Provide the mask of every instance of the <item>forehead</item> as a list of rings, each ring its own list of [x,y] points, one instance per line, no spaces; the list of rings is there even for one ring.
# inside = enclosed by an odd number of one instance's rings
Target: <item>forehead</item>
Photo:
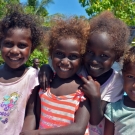
[[[125,66],[126,71],[124,72],[128,73],[132,73],[135,74],[135,61],[134,63],[130,63]]]
[[[95,32],[91,34],[90,35],[88,39],[87,47],[94,47],[92,46],[97,47],[99,48],[97,49],[108,49],[106,48],[111,49],[113,48],[113,42],[111,42],[111,39],[109,35],[105,32]]]
[[[63,38],[60,40],[59,41],[55,48],[58,49],[60,49],[68,51],[74,51],[72,50],[76,51],[80,51],[81,48],[79,42],[78,44],[78,40],[74,38]]]
[[[14,28],[9,28],[11,29],[7,30],[6,35],[7,37],[16,36],[21,36],[23,38],[31,38],[31,30],[28,28],[20,28],[16,27]]]

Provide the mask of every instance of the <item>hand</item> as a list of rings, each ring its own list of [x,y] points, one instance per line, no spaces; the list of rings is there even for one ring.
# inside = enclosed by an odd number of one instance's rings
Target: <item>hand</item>
[[[88,76],[87,79],[85,77],[81,77],[81,78],[84,83],[80,88],[80,91],[81,89],[84,93],[89,99],[91,101],[94,99],[100,98],[100,94],[101,96],[100,91],[100,84],[96,81],[93,80],[91,76]]]
[[[18,135],[38,135],[38,130],[25,130],[27,131],[23,131]]]
[[[46,88],[50,87],[50,83],[52,80],[54,76],[54,74],[50,66],[46,64],[42,66],[41,66],[38,76],[40,87],[44,90],[46,90]]]

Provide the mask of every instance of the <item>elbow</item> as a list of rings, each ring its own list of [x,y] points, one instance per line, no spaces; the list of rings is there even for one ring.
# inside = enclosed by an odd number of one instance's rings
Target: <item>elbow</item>
[[[96,126],[101,122],[103,118],[102,119],[96,120],[91,120],[90,118],[90,121],[89,121],[91,125]]]
[[[82,127],[77,127],[75,135],[84,135],[86,131],[86,128]]]

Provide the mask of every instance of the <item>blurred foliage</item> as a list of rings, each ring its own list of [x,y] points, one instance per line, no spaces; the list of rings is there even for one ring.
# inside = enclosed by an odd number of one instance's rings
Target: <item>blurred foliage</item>
[[[46,8],[49,4],[53,3],[53,0],[39,0],[41,1],[37,0],[26,0],[28,1],[24,4],[25,6],[25,8],[24,9],[26,13],[29,13],[34,14],[39,16],[44,17],[48,15],[48,10],[47,12]]]
[[[134,20],[135,12],[135,0],[79,0],[79,4],[80,2],[82,6],[86,8],[85,9],[87,13],[90,17],[91,18],[96,15],[105,10],[109,10],[113,12],[115,15],[117,17],[124,21],[124,22],[130,26],[133,25],[135,25],[135,18]]]
[[[26,63],[27,66],[32,66],[33,64],[33,60],[34,58],[38,58],[40,61],[40,66],[46,63],[48,63],[48,53],[47,49],[43,49],[45,50],[41,52],[40,50],[35,49],[33,53],[31,55],[29,59]]]

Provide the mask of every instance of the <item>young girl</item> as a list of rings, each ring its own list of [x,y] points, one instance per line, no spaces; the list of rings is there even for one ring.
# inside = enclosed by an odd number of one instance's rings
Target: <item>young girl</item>
[[[52,27],[49,36],[49,43],[48,41],[49,49],[49,54],[52,60],[52,64],[56,74],[51,84],[49,89],[48,87],[46,91],[40,90],[39,94],[41,99],[41,115],[40,119],[39,130],[28,130],[27,125],[32,125],[33,120],[26,123],[25,127],[26,127],[20,135],[36,135],[40,134],[49,135],[56,135],[60,134],[65,135],[72,135],[70,134],[79,135],[89,135],[88,124],[90,116],[88,100],[84,98],[84,94],[78,89],[82,83],[81,78],[76,75],[77,70],[80,66],[82,57],[85,51],[85,47],[89,30],[89,24],[85,21],[81,19],[70,18],[66,20],[58,20],[54,27]],[[30,115],[33,109],[30,104],[29,107],[28,112],[31,112],[27,115]],[[34,100],[36,95],[33,94],[30,98]],[[39,104],[36,106],[40,106]],[[34,116],[34,111],[33,114]]]
[[[123,70],[122,70],[124,82],[124,90],[127,94],[126,96],[122,96],[124,97],[120,100],[114,103],[111,103],[107,104],[105,115],[105,130],[104,135],[131,135],[135,134],[135,127],[134,129],[135,121],[135,84],[135,47],[133,47],[125,54],[123,64]]]
[[[87,83],[83,86],[81,90],[88,96],[91,104],[91,108],[90,112],[91,116],[90,123],[91,123],[90,128],[91,135],[103,135],[104,123],[104,121],[103,116],[106,105],[109,102],[115,102],[122,98],[123,92],[123,84],[121,74],[117,72],[111,68],[113,64],[115,61],[119,61],[125,49],[126,49],[129,36],[129,32],[128,28],[124,22],[123,22],[117,18],[114,17],[112,13],[108,11],[104,11],[104,12],[94,18],[90,20],[90,27],[91,25],[90,33],[87,44],[86,48],[86,52],[84,58],[84,63],[86,71],[93,79],[100,83],[101,87],[99,92],[95,87],[95,91],[91,91],[93,90],[88,88],[90,87],[89,79],[81,78]],[[91,126],[97,124],[101,120],[102,120],[100,124],[97,126]],[[99,121],[94,121],[96,117]],[[101,100],[100,97],[100,92],[101,94]]]
[[[104,11],[104,12],[95,17],[90,20],[90,26],[91,28],[86,47],[86,52],[83,59],[84,67],[83,67],[76,73],[80,76],[85,76],[81,78],[83,79],[84,84],[81,89],[89,98],[91,106],[90,113],[91,117],[90,120],[91,126],[90,124],[90,129],[91,135],[103,135],[104,125],[104,120],[101,119],[103,119],[105,107],[108,102],[115,102],[122,98],[123,92],[123,84],[121,74],[111,68],[113,64],[115,61],[119,61],[127,45],[129,35],[129,31],[127,25],[119,19],[114,17],[112,13],[108,11]],[[98,82],[99,82],[101,86],[99,92],[97,85],[98,84],[92,83],[96,85],[92,89],[88,88],[92,86],[91,82],[92,78]],[[44,70],[46,70],[46,68],[44,65],[42,68],[41,66],[41,75],[45,75],[49,73]],[[40,84],[43,85],[45,81],[44,76],[40,76],[39,81],[40,79]],[[92,126],[92,125],[97,125],[101,120],[101,123],[97,126]],[[88,78],[87,77],[88,75],[92,76]],[[101,93],[101,97],[100,99],[100,95]],[[43,74],[44,72],[45,71],[45,74]]]
[[[28,15],[21,13],[21,11],[15,6],[12,11],[9,9],[8,13],[4,19],[0,21],[0,45],[1,55],[5,62],[4,65],[0,65],[0,129],[1,127],[0,134],[3,135],[17,135],[21,132],[24,120],[25,110],[27,101],[32,91],[38,84],[37,70],[33,68],[29,68],[25,67],[25,63],[28,59],[31,53],[36,47],[36,46],[40,44],[40,40],[42,36],[43,35],[38,23],[37,22],[34,18],[33,16]]]

